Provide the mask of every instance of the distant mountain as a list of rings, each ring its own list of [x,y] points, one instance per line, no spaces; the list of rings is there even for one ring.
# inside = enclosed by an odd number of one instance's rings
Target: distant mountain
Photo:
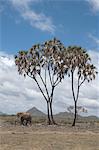
[[[68,112],[61,112],[59,113],[55,115],[53,115],[57,118],[65,119],[66,118],[73,118],[74,115]]]
[[[27,111],[28,112],[33,116],[42,117],[46,116],[46,114],[45,114],[41,111],[39,110],[35,107],[32,108]]]
[[[6,115],[6,114],[0,111],[0,115]]]
[[[53,116],[57,117],[55,118],[66,119],[73,119],[74,118],[74,114],[68,113],[70,112],[61,112]],[[96,116],[84,116],[78,115],[77,118],[79,119],[83,119],[86,120],[84,119],[89,120],[99,120],[99,118]]]
[[[74,114],[72,114],[68,112],[61,112],[59,113],[54,115],[54,117],[58,119],[58,118],[61,119],[73,119],[74,118]],[[33,116],[41,117],[45,117],[47,115],[35,107],[32,108],[27,111],[28,112]],[[99,118],[95,116],[81,116],[79,114],[77,118],[79,119],[90,120],[99,120]]]
[[[4,113],[0,112],[0,116],[1,115]]]
[[[99,120],[99,118],[96,116],[86,116],[88,117],[83,117],[87,119],[88,118],[90,120]]]

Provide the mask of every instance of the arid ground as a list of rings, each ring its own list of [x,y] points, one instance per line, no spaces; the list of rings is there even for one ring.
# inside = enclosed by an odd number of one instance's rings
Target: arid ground
[[[24,127],[26,126],[20,126],[20,124],[15,125],[14,122],[14,117],[0,117],[0,150],[99,150],[99,122],[87,122],[81,123],[81,122],[76,124],[76,127],[72,127],[71,124],[72,123],[62,123],[57,125],[49,126],[44,122],[43,123],[39,122],[33,122],[32,126]]]

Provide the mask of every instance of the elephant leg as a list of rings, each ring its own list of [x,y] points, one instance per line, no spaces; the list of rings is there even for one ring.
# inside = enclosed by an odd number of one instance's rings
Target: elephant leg
[[[24,125],[24,119],[25,118],[21,117],[21,125]]]
[[[29,120],[26,120],[26,125],[29,125],[27,124],[31,125],[31,119],[27,119]]]
[[[31,118],[29,118],[27,123],[30,125],[31,125]]]
[[[29,116],[22,116],[21,119],[21,125],[27,126],[29,123],[31,126],[31,117]]]
[[[21,125],[23,125],[23,120],[21,116],[21,123],[20,121]]]
[[[29,121],[30,125],[32,124],[31,118]]]
[[[29,121],[30,126],[32,122],[31,123],[32,119],[30,115],[28,122]]]
[[[26,125],[25,123],[26,127],[28,123],[28,120],[26,120]]]

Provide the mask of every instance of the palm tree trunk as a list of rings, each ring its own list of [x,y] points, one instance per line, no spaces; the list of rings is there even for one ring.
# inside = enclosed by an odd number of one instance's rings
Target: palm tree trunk
[[[50,126],[51,122],[50,115],[49,102],[47,100],[47,115],[48,123]]]
[[[53,116],[52,104],[52,100],[50,103],[50,112],[51,116],[52,124],[56,124]]]
[[[74,103],[75,108],[74,117],[74,118],[72,126],[75,126],[77,114],[77,109],[76,111],[77,107],[76,109],[77,105],[77,102],[75,98],[74,85],[74,72],[72,70],[71,74],[72,80],[72,92],[75,105]]]
[[[75,101],[75,109],[74,118],[72,126],[75,126],[77,115],[77,101]]]
[[[52,86],[52,90],[50,98],[49,102],[50,100],[50,112],[52,124],[56,124],[54,120],[53,114],[52,103],[53,99],[54,89],[56,87]]]

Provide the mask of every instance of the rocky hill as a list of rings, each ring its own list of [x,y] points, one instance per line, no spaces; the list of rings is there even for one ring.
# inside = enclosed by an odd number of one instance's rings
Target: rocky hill
[[[6,114],[0,111],[0,115],[6,115]]]
[[[28,112],[33,116],[42,117],[46,116],[43,112],[39,110],[35,107],[32,108],[27,111]]]
[[[59,113],[54,115],[54,117],[58,119],[58,118],[61,119],[73,119],[74,117],[74,115],[68,112],[61,112]],[[41,117],[46,117],[46,114],[41,111],[35,107],[32,108],[27,111],[27,112],[31,113],[32,116]],[[86,116],[86,117],[78,115],[77,118],[83,120],[81,119],[88,120],[99,120],[99,118],[95,116]]]

